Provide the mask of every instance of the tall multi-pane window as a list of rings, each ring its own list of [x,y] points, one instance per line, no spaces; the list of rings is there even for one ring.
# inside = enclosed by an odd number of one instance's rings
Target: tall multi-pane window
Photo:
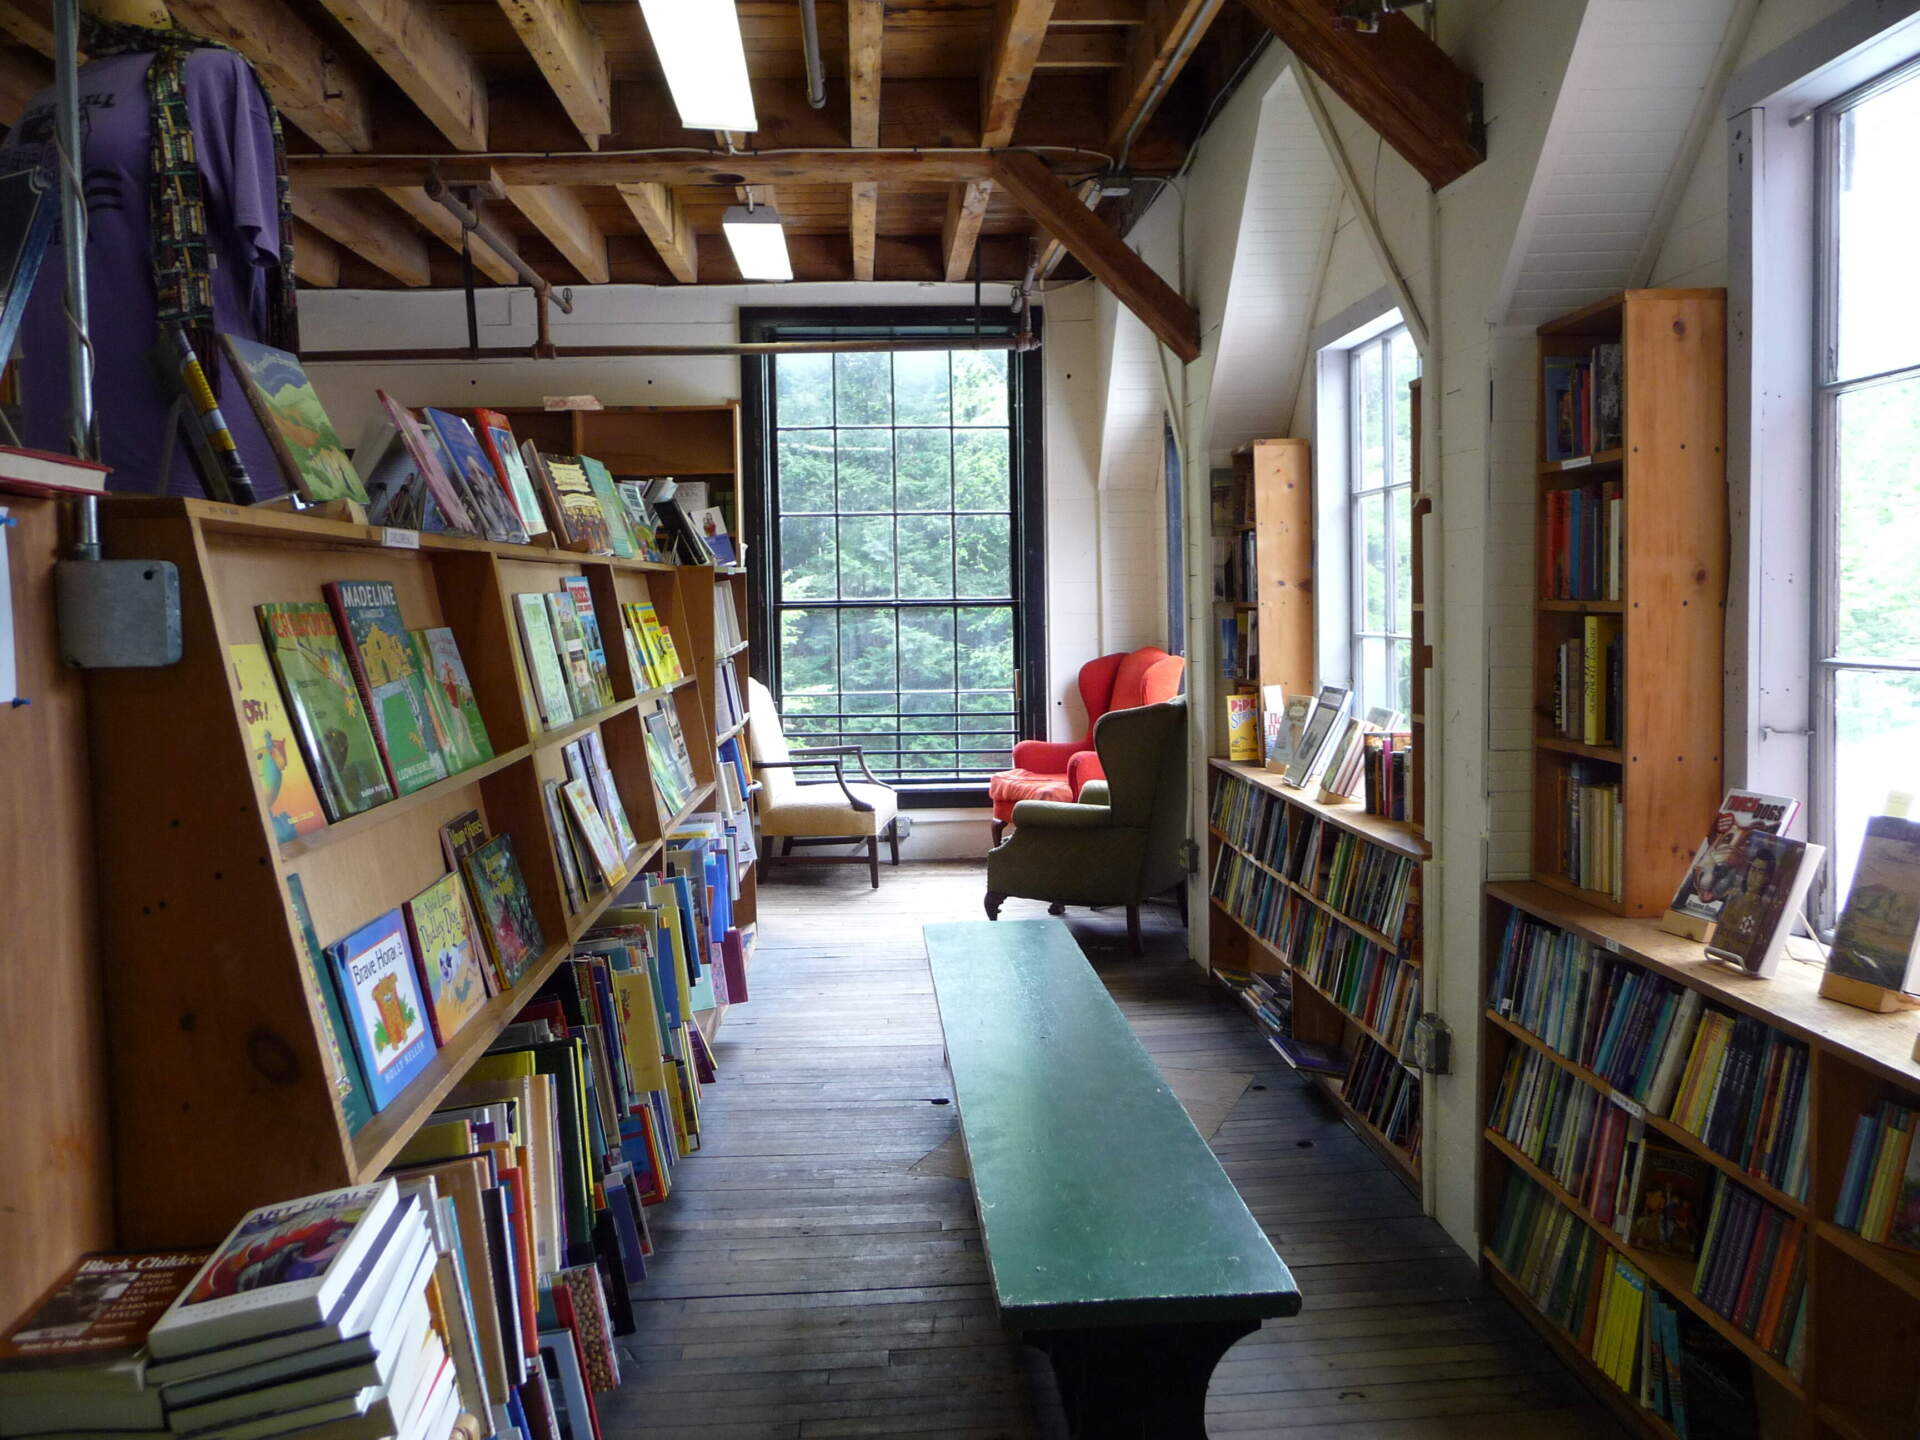
[[[794,744],[860,744],[877,775],[905,782],[970,783],[1010,765],[1012,744],[1024,730],[1018,678],[1028,584],[1022,561],[1023,398],[1018,357],[1005,351],[960,349],[776,356],[763,373],[766,553],[773,687]]]
[[[1351,666],[1357,714],[1379,707],[1407,715],[1411,696],[1411,533],[1410,508],[1412,456],[1410,382],[1419,375],[1419,356],[1406,326],[1400,325],[1353,347],[1348,353],[1348,492],[1352,598]]]
[[[1819,114],[1824,169],[1818,367],[1820,429],[1817,576],[1814,837],[1831,846],[1834,885],[1824,906],[1829,916],[1846,894],[1868,816],[1884,812],[1891,791],[1920,791],[1920,289],[1913,276],[1914,235],[1920,234],[1920,194],[1912,185],[1913,139],[1920,131],[1920,69],[1909,65],[1833,102]]]

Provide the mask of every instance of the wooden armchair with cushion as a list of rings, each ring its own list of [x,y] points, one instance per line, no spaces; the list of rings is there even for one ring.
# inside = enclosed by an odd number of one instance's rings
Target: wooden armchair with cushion
[[[1132,952],[1140,955],[1139,904],[1173,889],[1185,917],[1185,873],[1181,853],[1187,802],[1187,708],[1184,696],[1163,703],[1110,712],[1094,728],[1094,746],[1108,778],[1087,783],[1074,802],[1024,800],[1013,808],[1014,835],[989,853],[985,908],[990,919],[997,919],[1003,900],[1010,896],[1044,900],[1054,905],[1125,906]]]
[[[758,680],[749,680],[749,734],[752,765],[761,782],[757,813],[763,842],[781,841],[780,863],[867,863],[873,888],[879,887],[879,839],[888,840],[892,865],[900,860],[896,791],[872,775],[859,745],[789,748],[773,696]],[[795,846],[858,844],[864,839],[866,854],[796,857],[790,854]],[[831,772],[831,777],[803,784],[796,771]],[[855,764],[865,780],[849,782],[844,770]],[[763,866],[774,858],[770,842],[762,848]]]

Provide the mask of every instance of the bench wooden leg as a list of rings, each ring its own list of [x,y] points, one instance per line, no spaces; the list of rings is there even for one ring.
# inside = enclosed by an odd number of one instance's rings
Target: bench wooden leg
[[[1053,1368],[1071,1433],[1079,1440],[1207,1440],[1204,1415],[1208,1383],[1219,1360],[1236,1341],[1260,1328],[1257,1319],[1205,1324],[1026,1332],[1021,1340],[1046,1354]]]

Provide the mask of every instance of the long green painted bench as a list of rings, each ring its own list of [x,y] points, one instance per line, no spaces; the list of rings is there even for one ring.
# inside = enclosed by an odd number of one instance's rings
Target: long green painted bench
[[[1007,1327],[1051,1359],[1074,1436],[1203,1440],[1206,1385],[1220,1356],[1264,1318],[1295,1314],[1301,1302],[1294,1280],[1059,919],[931,924],[924,931],[982,1232],[999,1309]]]

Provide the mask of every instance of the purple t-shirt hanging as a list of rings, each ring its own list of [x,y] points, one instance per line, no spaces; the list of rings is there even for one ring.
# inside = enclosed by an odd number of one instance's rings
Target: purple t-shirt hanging
[[[131,54],[96,59],[79,69],[88,237],[89,318],[95,358],[94,399],[103,454],[113,490],[195,496],[204,494],[183,437],[175,439],[172,472],[163,486],[158,472],[166,446],[171,400],[148,361],[158,336],[149,215],[151,127],[146,81],[151,55]],[[207,217],[217,332],[263,338],[272,283],[281,257],[272,127],[258,86],[242,58],[221,50],[200,50],[188,56],[184,77]],[[54,451],[67,450],[68,379],[62,241],[57,228],[22,324],[22,384],[27,446]],[[283,494],[287,485],[238,379],[223,355],[199,357],[210,373],[219,364],[218,399],[260,498]],[[35,97],[0,151],[41,152],[51,166],[55,100],[51,88]]]

